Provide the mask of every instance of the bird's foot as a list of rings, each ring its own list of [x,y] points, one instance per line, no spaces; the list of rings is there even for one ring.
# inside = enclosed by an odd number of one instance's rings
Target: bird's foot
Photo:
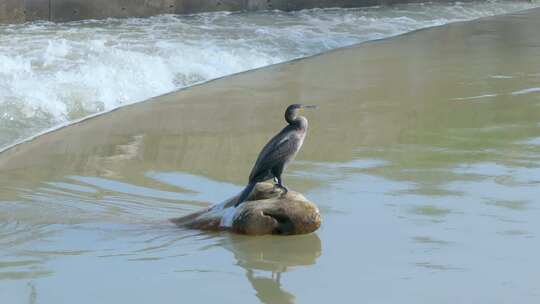
[[[277,182],[274,185],[274,189],[277,188],[281,189],[281,191],[280,198],[281,198],[287,194],[289,190],[288,189],[288,188],[284,186],[280,180],[281,179],[275,178],[273,179]]]
[[[280,197],[284,197],[286,194],[287,196],[288,190],[289,192],[288,188],[282,185],[277,184],[279,185],[277,186],[283,190],[283,191],[280,196]]]

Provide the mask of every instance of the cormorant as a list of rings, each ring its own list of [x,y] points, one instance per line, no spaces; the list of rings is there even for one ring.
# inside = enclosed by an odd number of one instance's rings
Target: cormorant
[[[285,168],[294,158],[302,145],[308,129],[308,120],[304,117],[297,114],[307,108],[318,108],[313,105],[291,104],[285,111],[285,119],[289,125],[284,128],[266,144],[260,153],[254,166],[250,174],[248,184],[240,195],[235,207],[244,202],[258,182],[262,182],[271,179],[275,179],[278,186],[284,190],[285,195],[289,190],[283,185],[283,181],[281,176]]]

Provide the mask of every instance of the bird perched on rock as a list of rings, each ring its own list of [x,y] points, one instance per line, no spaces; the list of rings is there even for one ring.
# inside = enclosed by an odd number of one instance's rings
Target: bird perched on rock
[[[285,119],[289,125],[285,127],[266,144],[260,153],[254,166],[250,174],[248,184],[240,195],[235,205],[235,207],[244,202],[250,194],[257,183],[271,179],[275,179],[278,186],[284,190],[285,195],[289,190],[283,185],[282,174],[288,163],[292,161],[300,149],[302,145],[308,129],[308,119],[298,114],[308,108],[318,108],[313,105],[291,104],[285,111]]]

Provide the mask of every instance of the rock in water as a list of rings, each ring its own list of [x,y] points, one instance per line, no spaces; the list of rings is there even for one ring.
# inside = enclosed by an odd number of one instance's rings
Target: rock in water
[[[291,190],[283,196],[283,190],[270,183],[258,183],[246,201],[237,207],[234,207],[239,195],[219,204],[210,207],[204,210],[180,218],[170,219],[176,225],[189,228],[214,231],[223,230],[229,230],[237,233],[251,235],[263,235],[267,234],[290,235],[311,233],[319,228],[321,224],[321,218],[320,213],[316,205],[309,201],[300,193]]]

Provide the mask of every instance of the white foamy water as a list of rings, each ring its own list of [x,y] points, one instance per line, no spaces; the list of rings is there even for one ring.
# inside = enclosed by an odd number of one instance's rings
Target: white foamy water
[[[278,11],[258,13],[210,13],[186,16],[164,15],[146,19],[114,19],[57,24],[46,22],[0,26],[0,148],[48,129],[91,114],[109,110],[211,79],[243,71],[302,57],[369,40],[387,37],[426,27],[516,11],[539,6],[534,3],[513,1],[445,4],[418,4],[352,9],[309,10],[287,13]]]

